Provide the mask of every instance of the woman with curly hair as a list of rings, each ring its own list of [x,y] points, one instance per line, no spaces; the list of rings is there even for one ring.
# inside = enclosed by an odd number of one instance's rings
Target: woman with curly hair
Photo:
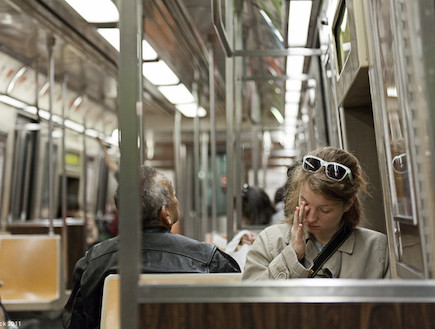
[[[261,232],[248,253],[242,279],[246,280],[283,279],[317,277],[342,278],[385,278],[390,276],[387,236],[379,232],[357,227],[364,215],[360,198],[366,190],[367,180],[357,158],[347,151],[332,147],[322,147],[304,156],[302,164],[294,170],[287,185],[288,192],[285,203],[286,223],[270,226]]]

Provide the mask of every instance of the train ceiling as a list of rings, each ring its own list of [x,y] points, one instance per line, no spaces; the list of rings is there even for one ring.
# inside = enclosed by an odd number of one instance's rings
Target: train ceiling
[[[194,71],[198,69],[203,98],[207,102],[209,93],[208,70],[208,50],[211,46],[215,55],[217,81],[217,111],[224,115],[225,101],[225,55],[214,28],[212,20],[212,1],[196,0],[155,0],[144,2],[145,28],[145,37],[167,62],[172,63],[173,67],[187,86],[192,86],[194,79]],[[260,9],[271,17],[274,25],[280,27],[280,33],[284,36],[287,25],[283,19],[285,10],[283,1],[235,1],[236,16],[240,16],[242,28],[242,43],[245,50],[283,49],[284,45],[283,41],[278,39],[275,32],[262,15]],[[243,59],[244,65],[243,73],[244,77],[249,76],[264,77],[274,75],[285,75],[285,62],[283,58],[263,57],[247,57]],[[262,109],[268,109],[272,106],[279,108],[284,115],[284,81],[277,81],[270,83],[266,79],[258,84],[261,95]],[[263,111],[263,123],[270,124],[278,124],[269,111]],[[250,103],[244,103],[244,113],[246,121],[252,119],[249,109]],[[243,89],[243,99],[247,99],[251,90],[247,83]]]
[[[61,81],[67,77],[68,86],[78,94],[84,94],[95,102],[103,104],[105,110],[116,113],[117,104],[116,93],[117,65],[119,54],[97,31],[95,26],[88,23],[64,1],[54,0],[1,0],[0,5],[0,50],[27,66],[38,70],[42,75],[47,74],[49,45],[54,39],[56,80]],[[225,55],[212,23],[212,1],[200,0],[153,0],[144,2],[144,36],[188,88],[192,88],[196,69],[199,76],[198,81],[201,105],[208,110],[209,82],[208,52],[209,46],[213,48],[216,60],[217,104],[218,125],[225,126],[225,76],[224,63]],[[235,0],[236,15],[241,18],[243,50],[281,49],[287,46],[288,10],[290,1],[268,0]],[[265,77],[273,75],[285,75],[286,59],[282,57],[243,57],[243,76],[249,80],[249,76],[262,77],[262,81],[257,81],[257,90],[261,105],[261,117],[257,123],[251,112],[251,103],[247,101],[252,90],[250,83],[246,82],[243,87],[243,118],[248,127],[254,122],[271,129],[280,125],[270,112],[270,107],[276,107],[284,115],[285,82],[280,80],[268,81]],[[144,81],[146,110],[157,115],[173,115],[175,108],[150,82]],[[312,47],[315,24],[310,23],[307,47]],[[278,39],[275,29],[284,36],[283,40]],[[313,2],[313,11],[319,6]]]

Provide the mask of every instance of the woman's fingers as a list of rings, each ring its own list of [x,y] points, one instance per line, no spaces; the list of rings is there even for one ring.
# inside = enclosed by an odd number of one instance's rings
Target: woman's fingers
[[[304,258],[305,252],[305,244],[302,220],[301,213],[301,209],[299,209],[304,207],[296,207],[294,214],[294,219],[292,227],[292,245],[294,250],[295,250],[298,260],[300,260]]]
[[[300,222],[299,219],[299,214],[300,210],[299,207],[296,207],[294,214],[293,227],[294,228],[296,228]]]
[[[307,206],[305,202],[303,202],[305,201],[301,202],[299,214],[299,220],[302,225],[303,221],[303,220],[306,215],[306,206]]]

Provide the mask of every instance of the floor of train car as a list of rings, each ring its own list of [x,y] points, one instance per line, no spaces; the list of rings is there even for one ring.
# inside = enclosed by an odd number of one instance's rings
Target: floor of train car
[[[61,310],[56,312],[9,312],[9,315],[12,321],[15,321],[18,329],[63,329],[61,318]]]

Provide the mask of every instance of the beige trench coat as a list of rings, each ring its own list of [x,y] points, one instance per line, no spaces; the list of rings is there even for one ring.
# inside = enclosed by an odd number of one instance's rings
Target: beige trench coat
[[[272,279],[277,280],[295,278],[306,278],[315,258],[319,252],[313,242],[309,238],[306,247],[306,255],[302,262],[298,261],[296,254],[291,244],[291,226],[287,224],[271,225],[261,232],[253,244],[247,255],[246,263],[241,280],[267,280]],[[331,274],[333,278],[370,279],[389,278],[390,274],[387,237],[383,234],[376,231],[360,228],[356,228],[346,240],[317,273],[316,277],[324,277]]]

